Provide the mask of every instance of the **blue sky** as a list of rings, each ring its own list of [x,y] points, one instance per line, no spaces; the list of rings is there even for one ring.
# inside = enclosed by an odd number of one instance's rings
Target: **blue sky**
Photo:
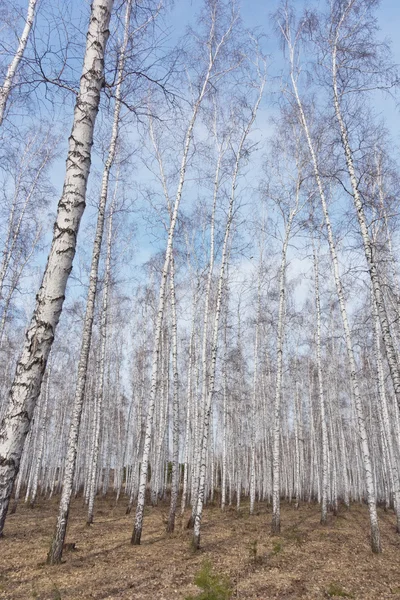
[[[243,19],[247,27],[257,27],[266,35],[265,50],[270,56],[270,73],[272,77],[278,75],[282,66],[281,52],[273,31],[271,16],[279,4],[279,0],[241,0],[240,5]],[[381,37],[385,37],[391,40],[394,57],[400,64],[400,41],[399,37],[400,11],[400,0],[383,0],[377,14],[381,28]],[[170,27],[171,35],[170,46],[185,32],[187,24],[194,24],[194,18],[203,3],[199,0],[175,0],[174,8],[166,20]],[[385,117],[394,140],[399,143],[399,127],[400,123],[398,110],[390,100],[379,96],[375,107],[378,112],[382,112]],[[270,118],[271,114],[266,101],[260,111],[257,121],[257,137],[264,142],[270,130]],[[65,153],[64,151],[54,167],[52,178],[57,191],[51,209],[55,211],[64,176]],[[139,264],[153,253],[154,248],[145,231],[138,229],[138,239],[141,249],[141,253],[135,262]],[[77,21],[81,21],[82,5],[81,0],[71,0],[67,5]],[[86,224],[93,219],[93,211],[88,207],[81,229],[80,240],[81,245],[85,236],[84,231]],[[306,3],[302,0],[295,0],[294,4],[300,11]],[[67,103],[65,110],[68,118],[72,120],[72,108]],[[22,9],[27,5],[27,0],[17,0]],[[39,261],[39,265],[44,267],[45,257],[44,254]],[[266,99],[271,86],[267,83],[266,92]],[[137,179],[141,178],[140,167],[138,166]],[[45,5],[50,6],[49,0],[42,0]],[[321,0],[320,4],[324,5],[326,0]],[[82,21],[82,32],[85,25]],[[144,177],[148,177],[147,171]],[[74,271],[78,268],[76,264]]]

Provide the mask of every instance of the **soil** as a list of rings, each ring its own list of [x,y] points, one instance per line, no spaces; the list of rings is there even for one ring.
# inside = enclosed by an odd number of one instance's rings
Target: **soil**
[[[168,505],[146,508],[141,546],[131,546],[130,541],[134,514],[126,515],[124,500],[97,499],[94,525],[88,528],[85,523],[86,511],[81,499],[75,500],[71,509],[70,522],[62,564],[51,567],[45,563],[57,512],[57,499],[41,501],[32,509],[22,503],[15,514],[8,515],[4,536],[0,541],[0,598],[10,600],[35,598],[39,600],[89,599],[136,600],[183,600],[200,592],[193,582],[205,559],[211,561],[214,570],[230,579],[234,598],[243,600],[351,598],[359,600],[400,599],[400,536],[396,534],[394,515],[379,509],[383,554],[375,555],[370,552],[368,533],[368,512],[364,505],[352,505],[350,509],[341,508],[337,516],[330,515],[327,526],[320,525],[318,505],[303,505],[297,510],[291,504],[283,504],[281,513],[282,529],[279,537],[270,534],[271,508],[265,504],[257,505],[256,514],[249,516],[246,503],[239,512],[229,507],[223,514],[217,506],[208,506],[204,510],[200,551],[194,552],[191,547],[191,532],[184,528],[189,515],[177,520],[176,531],[171,536],[165,533]]]

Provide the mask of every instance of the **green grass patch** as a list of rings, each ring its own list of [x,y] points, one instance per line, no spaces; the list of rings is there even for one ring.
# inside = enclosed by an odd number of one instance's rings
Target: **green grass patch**
[[[340,585],[335,583],[331,583],[327,589],[326,592],[327,596],[331,598],[335,597],[344,598],[354,598],[354,595],[345,591]]]
[[[232,597],[233,591],[229,578],[221,574],[214,572],[210,561],[206,559],[203,563],[194,580],[195,585],[200,588],[201,591],[195,596],[189,596],[184,599],[186,600],[228,600]]]
[[[281,542],[274,542],[272,550],[272,554],[275,555],[279,554],[283,550],[283,546]]]

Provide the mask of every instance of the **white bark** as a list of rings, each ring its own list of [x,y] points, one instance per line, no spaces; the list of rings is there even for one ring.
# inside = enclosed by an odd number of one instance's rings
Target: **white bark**
[[[186,424],[185,431],[184,451],[183,464],[184,468],[183,475],[183,485],[181,503],[181,515],[183,516],[185,511],[187,499],[188,485],[189,452],[190,432],[190,417],[192,410],[192,380],[193,358],[195,327],[195,320],[197,301],[196,293],[194,295],[192,313],[192,317],[191,332],[189,346],[188,366],[187,391],[187,402],[185,424]]]
[[[208,383],[209,377],[207,355],[209,310],[211,287],[213,279],[215,255],[215,223],[216,209],[220,179],[220,174],[224,152],[224,145],[218,143],[217,131],[215,126],[215,139],[219,150],[214,178],[213,199],[210,228],[210,255],[204,304],[203,327],[202,350],[201,360],[202,368],[202,391],[200,403],[200,428],[197,432],[195,443],[196,450],[194,460],[195,495],[193,499],[191,520],[190,525],[194,524],[197,503],[196,500],[198,492],[199,480],[199,472],[201,445],[203,436],[204,414],[207,401]]]
[[[24,28],[19,42],[17,50],[8,68],[4,82],[0,90],[0,126],[2,125],[4,117],[7,101],[11,92],[12,87],[16,72],[23,56],[25,51],[30,33],[33,25],[37,0],[29,0],[27,15]]]
[[[33,477],[32,487],[30,501],[32,507],[35,504],[38,488],[40,470],[42,466],[42,462],[47,425],[47,413],[50,389],[51,371],[51,367],[50,363],[47,372],[47,378],[45,391],[44,395],[41,419],[41,423],[39,427],[39,438],[37,455],[36,456],[35,469]]]
[[[227,319],[227,314],[225,315],[224,334],[224,349],[223,372],[223,425],[222,423],[223,430],[222,434],[223,438],[222,459],[222,463],[221,467],[222,471],[221,492],[221,510],[224,511],[226,502],[227,462]]]
[[[193,547],[197,549],[200,547],[200,533],[202,514],[205,495],[206,465],[210,419],[215,382],[216,365],[218,346],[219,321],[222,302],[223,288],[225,271],[227,263],[228,245],[233,217],[233,213],[236,194],[237,180],[242,159],[242,155],[245,143],[257,114],[258,108],[261,101],[266,79],[262,78],[257,99],[251,113],[249,120],[245,127],[236,151],[234,170],[233,171],[228,213],[224,237],[218,285],[216,310],[214,320],[209,381],[209,386],[206,405],[204,408],[202,430],[199,481],[199,486],[196,504],[196,511],[194,523],[193,538]]]
[[[314,274],[315,296],[315,303],[317,320],[316,331],[316,343],[317,365],[319,392],[319,400],[321,424],[322,444],[322,473],[321,506],[321,523],[326,525],[327,521],[328,483],[328,435],[325,408],[325,403],[323,381],[323,376],[321,350],[321,313],[320,302],[319,279],[319,262],[316,248],[313,249],[314,258]]]
[[[113,217],[117,196],[118,179],[116,183],[113,200],[111,204],[108,222],[107,243],[107,248],[104,283],[100,329],[100,337],[101,341],[100,356],[98,375],[98,383],[96,393],[96,400],[97,420],[95,432],[94,448],[91,478],[90,482],[89,501],[87,523],[89,525],[93,523],[94,505],[96,490],[96,483],[98,472],[98,461],[100,446],[100,424],[102,415],[104,388],[106,353],[109,297],[111,276],[112,243],[113,231]]]
[[[359,433],[362,450],[364,470],[367,492],[367,500],[369,509],[371,529],[371,549],[378,554],[381,550],[379,528],[376,509],[376,498],[373,478],[372,465],[363,409],[359,388],[357,371],[344,295],[339,272],[339,266],[334,239],[318,162],[308,123],[298,91],[294,68],[295,50],[291,38],[288,22],[281,29],[288,46],[291,67],[290,76],[297,106],[299,113],[299,119],[304,131],[312,162],[313,168],[326,226],[336,288],[345,335],[346,343],[354,401],[356,410]]]
[[[257,381],[258,375],[258,364],[259,342],[259,332],[261,312],[261,288],[262,266],[262,253],[261,251],[258,276],[257,297],[257,305],[255,331],[254,350],[254,356],[253,389],[252,394],[251,427],[250,470],[250,504],[249,511],[252,515],[254,511],[255,495],[256,465],[256,450],[255,446],[256,442],[256,416],[257,394],[258,385]]]
[[[175,293],[175,262],[172,254],[170,264],[170,280],[172,335],[172,360],[173,382],[173,448],[171,498],[170,509],[167,528],[167,532],[173,532],[175,525],[175,517],[178,498],[179,484],[179,396],[178,361],[177,346],[178,348],[177,335],[176,296]]]
[[[209,52],[207,69],[198,95],[195,101],[185,137],[177,191],[172,209],[163,268],[162,272],[159,292],[157,318],[155,326],[152,365],[151,384],[149,402],[146,420],[146,426],[137,504],[134,528],[131,540],[131,544],[140,545],[142,531],[148,468],[156,394],[156,386],[157,382],[159,345],[162,327],[166,295],[166,286],[172,252],[174,233],[183,189],[185,180],[188,157],[193,135],[193,131],[201,104],[209,88],[215,62],[220,51],[230,34],[233,24],[232,22],[217,43],[215,36],[215,14],[211,26],[208,46]]]
[[[354,203],[361,234],[373,292],[377,309],[391,377],[397,402],[400,409],[400,368],[397,355],[393,341],[377,266],[374,255],[372,242],[369,233],[363,204],[359,190],[354,164],[353,153],[350,144],[348,130],[343,117],[340,104],[340,96],[338,88],[338,78],[337,51],[340,40],[341,27],[347,15],[347,10],[344,10],[336,29],[334,38],[332,42],[332,84],[335,115],[339,125],[344,153],[352,190]]]
[[[285,233],[281,256],[279,287],[278,331],[277,334],[277,370],[275,390],[274,407],[273,412],[274,416],[273,425],[273,451],[272,449],[273,471],[272,502],[273,506],[271,530],[273,534],[280,534],[280,504],[281,482],[281,455],[280,448],[281,426],[281,392],[282,386],[283,364],[284,321],[285,309],[286,276],[287,256],[287,250],[290,238],[292,223],[297,211],[298,199],[298,194],[296,206],[290,213],[285,228]]]
[[[157,505],[160,494],[160,483],[163,465],[162,457],[164,444],[168,425],[169,380],[169,369],[170,347],[167,329],[164,325],[162,332],[159,359],[161,364],[160,375],[157,385],[161,399],[158,405],[158,430],[155,436],[155,441],[153,450],[154,460],[150,461],[152,466],[151,485],[151,500],[153,505]],[[157,421],[157,413],[156,415],[156,423]]]
[[[173,380],[173,457],[172,472],[171,499],[169,515],[167,526],[167,532],[173,533],[175,525],[175,517],[178,498],[179,486],[179,400],[178,396],[179,392],[178,367],[177,350],[178,346],[177,339],[176,294],[175,296],[175,264],[172,250],[170,262],[170,292],[171,314],[172,340],[172,358]],[[150,119],[150,133],[155,151],[160,172],[160,176],[170,218],[172,218],[171,204],[168,189],[162,158],[154,132],[151,117]],[[188,400],[188,410],[190,407],[190,379],[191,365],[190,363],[188,385],[189,389]],[[188,443],[188,430],[187,432],[186,443]],[[182,504],[184,512],[184,501],[183,499]],[[187,478],[187,467],[186,469],[186,480]],[[187,454],[187,446],[185,450]]]
[[[70,503],[75,472],[81,417],[86,384],[94,316],[95,302],[97,287],[99,262],[103,237],[105,216],[109,184],[109,178],[116,154],[121,106],[121,90],[125,61],[125,53],[129,37],[129,28],[131,0],[129,0],[126,8],[124,39],[118,63],[116,95],[113,118],[112,129],[108,154],[103,172],[95,236],[93,246],[89,281],[89,285],[78,366],[78,373],[69,434],[63,486],[55,532],[48,556],[48,563],[53,564],[60,562],[67,527]],[[111,1],[107,6],[108,24],[113,3]]]
[[[104,52],[109,33],[108,28],[113,0],[94,0],[92,7],[82,74],[74,115],[74,120],[70,139],[63,193],[59,203],[52,244],[41,286],[38,293],[35,310],[27,331],[23,351],[17,365],[16,373],[10,393],[8,408],[0,427],[0,535],[3,529],[13,484],[18,472],[20,459],[35,404],[39,395],[44,371],[62,309],[67,281],[70,274],[76,246],[76,239],[82,214],[85,207],[86,190],[91,161],[91,150],[95,122],[99,106],[100,94],[104,79]]]
[[[400,485],[398,463],[394,447],[386,395],[384,374],[380,344],[380,325],[378,312],[374,296],[372,294],[372,311],[374,322],[374,350],[377,370],[379,405],[378,409],[381,413],[385,440],[387,448],[389,468],[391,471],[391,476],[393,483],[394,505],[397,521],[397,532],[400,533]]]

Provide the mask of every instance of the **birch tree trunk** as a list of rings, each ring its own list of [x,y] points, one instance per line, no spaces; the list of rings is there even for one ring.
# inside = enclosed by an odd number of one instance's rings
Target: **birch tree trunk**
[[[194,347],[195,325],[195,319],[197,304],[197,290],[193,293],[192,315],[191,330],[189,346],[188,366],[187,387],[187,398],[186,417],[185,421],[186,425],[185,430],[184,453],[183,490],[182,488],[181,509],[181,516],[183,516],[186,508],[188,485],[189,480],[188,476],[189,460],[189,448],[190,424],[190,417],[192,410],[192,397],[193,393],[192,386],[192,378]],[[192,437],[192,443],[193,441],[193,435]]]
[[[73,125],[69,145],[63,193],[59,203],[52,244],[32,319],[27,331],[23,351],[17,365],[14,381],[10,392],[8,408],[0,426],[0,536],[2,532],[14,481],[17,475],[24,442],[35,405],[37,401],[46,364],[62,309],[67,281],[72,267],[80,221],[85,207],[86,188],[90,169],[93,134],[104,78],[104,53],[109,33],[108,29],[113,0],[93,0],[80,87],[75,108]]]
[[[172,358],[173,380],[173,455],[170,509],[167,526],[167,532],[170,533],[174,532],[176,510],[178,498],[179,486],[179,400],[178,396],[179,392],[178,366],[177,349],[178,348],[177,337],[176,297],[175,292],[175,265],[172,248],[170,263],[170,290],[172,337]],[[162,157],[154,132],[151,117],[150,119],[150,133],[155,151],[160,172],[160,176],[169,214],[170,220],[172,219],[172,211]],[[188,410],[190,407],[190,387],[191,377],[190,375],[191,367],[190,363],[188,386],[189,390],[188,399]],[[188,430],[187,435],[185,443],[188,443]],[[185,445],[185,450],[187,453],[187,448]],[[184,500],[183,502],[183,512],[184,510]],[[187,467],[186,469],[186,478],[187,476]]]
[[[47,377],[44,398],[42,413],[42,422],[39,428],[39,445],[37,454],[34,474],[33,478],[30,502],[31,507],[33,507],[36,501],[39,479],[40,470],[42,466],[42,462],[47,425],[47,415],[50,389],[51,371],[51,365],[48,366]]]
[[[98,277],[99,262],[103,237],[105,216],[108,194],[110,173],[116,156],[121,106],[121,89],[123,80],[125,61],[125,54],[129,38],[129,30],[131,6],[131,0],[128,0],[125,15],[124,39],[119,57],[117,71],[117,81],[112,129],[108,154],[103,172],[95,236],[92,253],[89,285],[78,366],[78,373],[69,434],[63,486],[56,527],[51,547],[47,559],[49,564],[55,564],[60,562],[66,533],[71,497],[76,465],[78,442],[89,360],[94,314]]]
[[[105,368],[107,335],[109,294],[111,277],[112,240],[113,230],[113,216],[117,195],[118,179],[117,179],[114,193],[114,197],[110,207],[107,237],[107,249],[102,306],[101,316],[100,333],[101,342],[97,389],[96,394],[98,417],[97,427],[96,425],[92,470],[90,484],[87,523],[90,526],[93,522],[94,505],[96,490],[96,483],[98,471],[98,459],[100,447],[100,422],[102,415],[102,411],[104,391]]]
[[[194,458],[195,497],[193,500],[191,520],[189,520],[188,527],[193,527],[196,511],[196,500],[198,492],[199,478],[199,472],[198,470],[200,462],[199,457],[201,451],[200,446],[203,434],[202,427],[204,423],[204,412],[207,401],[208,381],[209,374],[208,369],[207,353],[208,331],[210,297],[214,271],[215,251],[215,221],[217,200],[220,183],[220,174],[224,152],[224,144],[219,144],[217,133],[215,126],[214,136],[219,150],[214,178],[213,199],[210,228],[210,255],[204,304],[203,327],[202,352],[202,393],[200,403],[200,429],[197,433],[196,440],[196,450]]]
[[[280,27],[288,47],[290,59],[290,76],[296,103],[298,108],[299,119],[304,131],[312,162],[314,174],[323,211],[331,257],[336,288],[345,335],[348,360],[352,385],[352,389],[356,411],[362,454],[367,492],[367,499],[369,510],[371,530],[371,547],[373,552],[381,553],[380,535],[376,509],[376,499],[371,458],[362,403],[359,388],[357,371],[344,295],[339,271],[339,267],[335,244],[318,162],[308,123],[298,91],[294,68],[295,50],[291,37],[288,19],[285,24]]]
[[[179,484],[179,389],[178,371],[177,336],[176,296],[175,295],[175,262],[172,254],[170,264],[170,283],[171,305],[172,333],[172,359],[173,381],[173,452],[172,471],[171,494],[171,499],[169,515],[167,527],[167,533],[173,533],[175,525],[175,517],[178,498]]]
[[[236,152],[234,169],[233,171],[228,213],[224,237],[218,286],[216,310],[214,320],[208,395],[203,417],[201,447],[199,479],[199,486],[196,504],[196,511],[194,523],[193,538],[193,546],[196,550],[200,548],[200,531],[205,492],[207,454],[210,419],[215,382],[216,365],[218,346],[219,321],[221,309],[223,292],[224,276],[227,263],[228,244],[233,216],[233,212],[235,201],[237,182],[240,167],[245,143],[254,122],[262,96],[265,84],[265,78],[262,77],[256,101],[239,142]]]
[[[377,366],[379,406],[378,408],[382,416],[382,423],[387,446],[389,467],[392,473],[394,500],[394,505],[397,521],[396,528],[398,533],[400,533],[400,484],[398,462],[394,447],[385,388],[385,383],[380,344],[380,325],[378,312],[374,296],[372,295],[372,311],[374,322],[374,348],[375,358]]]
[[[314,268],[315,302],[317,320],[316,343],[318,380],[319,386],[319,399],[321,422],[322,446],[322,479],[321,502],[321,524],[325,525],[327,522],[328,484],[328,435],[325,410],[325,405],[322,370],[321,345],[321,314],[320,303],[319,280],[319,264],[317,250],[313,248]]]
[[[222,434],[223,438],[222,443],[223,444],[222,451],[222,463],[221,467],[222,471],[221,490],[221,510],[225,511],[226,497],[227,469],[227,325],[228,317],[225,311],[224,334],[224,348],[223,371],[223,421],[222,425],[223,429]]]
[[[9,97],[17,69],[24,54],[30,33],[33,25],[37,0],[29,0],[27,15],[24,28],[21,36],[17,50],[8,68],[4,82],[0,90],[0,126],[2,125],[4,117],[7,101]]]
[[[131,539],[132,544],[139,546],[142,532],[148,469],[156,393],[158,369],[158,358],[166,295],[166,286],[172,252],[174,234],[185,178],[189,152],[193,135],[193,131],[201,104],[209,88],[215,62],[232,29],[234,21],[230,23],[228,28],[217,42],[215,28],[216,12],[212,13],[208,44],[208,65],[197,97],[193,105],[193,109],[185,136],[178,185],[169,226],[167,244],[159,289],[158,308],[155,327],[152,360],[151,387],[147,414],[143,453],[142,458],[138,497],[134,527]]]
[[[252,399],[251,422],[251,446],[250,450],[251,454],[250,459],[250,504],[249,511],[252,515],[254,511],[255,496],[256,462],[256,415],[257,393],[258,362],[259,342],[259,331],[261,312],[261,288],[262,266],[262,250],[260,256],[260,262],[258,271],[257,302],[254,349],[254,363],[253,384]]]
[[[278,333],[277,334],[277,369],[274,404],[273,446],[272,455],[273,464],[272,511],[272,522],[271,529],[273,534],[280,534],[280,499],[281,487],[280,483],[281,467],[280,439],[281,433],[281,397],[283,366],[284,317],[285,309],[286,273],[287,252],[293,220],[297,210],[297,206],[290,213],[285,229],[285,234],[281,257],[279,285]]]
[[[345,9],[337,26],[332,44],[332,84],[335,115],[339,125],[346,164],[351,184],[353,199],[361,234],[373,292],[378,313],[388,363],[397,403],[400,409],[400,368],[396,351],[392,336],[377,266],[374,256],[372,241],[369,234],[364,207],[359,190],[355,169],[353,155],[349,140],[348,130],[343,117],[340,104],[340,96],[338,88],[338,77],[337,52],[340,41],[340,31],[347,14]]]

